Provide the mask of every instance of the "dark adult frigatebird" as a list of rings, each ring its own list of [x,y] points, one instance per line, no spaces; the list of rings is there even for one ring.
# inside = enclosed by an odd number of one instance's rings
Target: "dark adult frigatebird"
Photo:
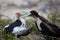
[[[50,22],[46,19],[40,15],[38,14],[39,13],[34,10],[30,11],[30,13],[32,14],[28,15],[36,19],[36,23],[38,28],[44,36],[45,35],[56,37],[59,37],[60,39],[60,30],[57,25],[54,24]]]

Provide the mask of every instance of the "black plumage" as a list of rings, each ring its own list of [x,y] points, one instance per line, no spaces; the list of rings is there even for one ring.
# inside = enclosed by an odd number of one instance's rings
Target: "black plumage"
[[[39,15],[38,14],[35,10],[30,11],[31,14],[28,16],[31,16],[35,18],[35,19],[38,18],[40,19],[41,23],[39,24],[42,30],[40,30],[44,36],[45,35],[56,37],[60,37],[60,29],[58,28],[59,27],[54,24],[50,22],[46,19]],[[37,22],[36,23],[37,27],[38,27]],[[35,20],[37,21],[39,20]],[[38,28],[38,29],[39,29],[40,28]]]
[[[19,18],[21,19],[18,19],[14,22],[9,25],[6,25],[3,29],[4,33],[8,34],[9,33],[13,34],[13,36],[14,34],[16,38],[19,38],[21,36],[26,36],[32,32],[32,27],[31,26],[27,28],[25,27],[26,23],[25,25],[25,20],[23,18]]]
[[[13,31],[14,27],[20,26],[22,23],[18,18],[17,20],[9,25],[10,26],[4,29],[6,30],[3,30],[7,33],[11,33]]]

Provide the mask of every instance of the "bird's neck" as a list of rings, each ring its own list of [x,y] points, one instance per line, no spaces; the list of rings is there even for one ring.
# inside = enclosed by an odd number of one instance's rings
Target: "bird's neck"
[[[21,15],[20,17],[15,17],[20,20],[22,17]]]
[[[42,22],[47,23],[48,23],[48,20],[47,20],[43,17],[39,15],[38,17]]]
[[[37,17],[35,23],[37,27],[41,32],[42,28],[40,27],[40,23],[42,23],[42,21],[38,18]]]

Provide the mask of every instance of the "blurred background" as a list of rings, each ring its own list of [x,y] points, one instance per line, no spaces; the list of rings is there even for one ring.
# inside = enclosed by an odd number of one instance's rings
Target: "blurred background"
[[[45,18],[48,20],[53,23],[56,24],[57,26],[59,26],[60,29],[60,0],[0,0],[0,28],[2,30],[3,27],[7,24],[13,21],[14,21],[15,13],[18,12],[22,13],[23,16],[28,15],[30,10],[36,10],[39,13],[39,15],[43,16]],[[5,39],[8,40],[10,38],[10,40],[12,40],[11,37],[10,37],[11,35],[5,35],[5,36],[3,36],[4,34],[2,32],[0,33],[1,36],[0,36],[1,40],[5,40]],[[30,34],[28,40],[35,40],[36,39],[36,40],[39,40],[39,38],[41,38],[40,36],[38,36],[38,34],[36,35],[36,34],[34,34],[34,38],[31,38],[32,37],[32,34],[31,35]],[[27,25],[29,25],[32,22],[34,26],[36,25],[33,22],[34,22],[32,18],[29,19],[25,21],[27,21]],[[36,33],[38,32],[35,26],[33,30],[34,32],[36,32]],[[27,38],[23,37],[25,40],[27,40]],[[42,37],[42,40],[45,39]],[[35,37],[35,36],[38,36],[38,37]],[[31,39],[29,39],[30,37]],[[22,38],[21,39],[23,40]],[[30,20],[30,19],[32,19]],[[4,39],[4,38],[6,38]],[[36,38],[34,39],[34,38]],[[24,15],[23,15],[24,14]],[[29,18],[29,17],[28,18]],[[7,37],[6,37],[7,36]],[[13,36],[12,36],[13,37]]]
[[[13,19],[14,13],[18,12],[16,11],[23,12],[21,11],[30,12],[28,11],[35,9],[33,10],[37,10],[40,14],[46,13],[44,14],[49,14],[53,12],[56,12],[56,10],[59,14],[60,10],[60,0],[0,0],[0,14],[8,16],[11,18]],[[13,17],[11,17],[11,16],[12,16]]]

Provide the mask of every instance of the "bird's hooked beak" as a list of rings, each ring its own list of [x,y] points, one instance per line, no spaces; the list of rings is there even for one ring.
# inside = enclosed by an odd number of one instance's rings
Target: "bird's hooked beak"
[[[30,15],[32,14],[28,15],[28,17],[33,15]]]
[[[29,17],[36,18],[36,16],[35,16],[31,13],[31,14],[27,16]]]
[[[29,12],[28,18],[29,17],[33,17],[34,16],[33,13]]]

